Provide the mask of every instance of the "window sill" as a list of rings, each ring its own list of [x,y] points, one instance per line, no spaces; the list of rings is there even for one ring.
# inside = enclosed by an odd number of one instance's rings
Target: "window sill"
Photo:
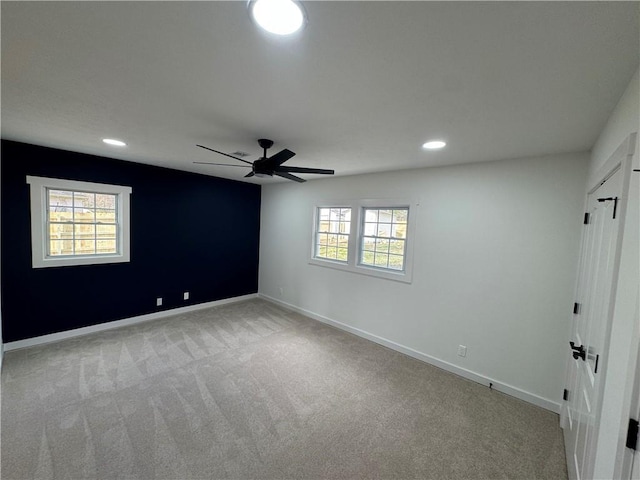
[[[123,255],[102,255],[100,256],[50,258],[40,259],[33,261],[33,268],[39,268],[62,267],[70,266],[93,265],[123,263],[131,262],[129,256]]]
[[[412,278],[411,274],[405,271],[400,271],[396,272],[378,269],[374,267],[361,266],[361,265],[356,266],[345,263],[328,260],[319,259],[315,258],[311,258],[308,263],[311,265],[349,272],[352,273],[395,281],[402,283],[411,284],[412,282]]]

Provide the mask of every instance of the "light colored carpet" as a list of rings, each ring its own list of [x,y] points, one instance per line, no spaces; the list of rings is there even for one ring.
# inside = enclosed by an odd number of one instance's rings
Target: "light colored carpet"
[[[563,441],[557,415],[502,394],[383,347],[259,300],[251,300],[5,354],[2,376],[2,479],[251,479],[356,478],[371,479],[566,478]]]

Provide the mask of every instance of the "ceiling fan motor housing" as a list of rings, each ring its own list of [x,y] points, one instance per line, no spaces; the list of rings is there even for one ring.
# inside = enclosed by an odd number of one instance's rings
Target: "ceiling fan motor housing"
[[[252,165],[253,173],[257,176],[273,176],[273,168],[268,165],[266,157],[265,158],[259,159],[253,162],[253,167]]]

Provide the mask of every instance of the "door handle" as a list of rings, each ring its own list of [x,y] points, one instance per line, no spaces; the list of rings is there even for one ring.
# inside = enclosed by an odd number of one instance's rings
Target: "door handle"
[[[575,346],[574,342],[569,342],[570,344],[571,349],[573,350],[572,354],[574,359],[582,358],[583,361],[586,361],[586,351],[583,345],[577,346]]]

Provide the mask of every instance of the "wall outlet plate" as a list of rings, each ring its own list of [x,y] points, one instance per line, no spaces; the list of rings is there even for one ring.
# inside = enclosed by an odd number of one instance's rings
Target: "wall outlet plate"
[[[189,300],[189,292],[184,292],[183,296],[183,300]]]
[[[162,297],[158,297],[156,300],[156,306],[162,306],[163,301]]]
[[[458,350],[458,356],[465,357],[466,357],[467,347],[463,345],[459,345]]]

